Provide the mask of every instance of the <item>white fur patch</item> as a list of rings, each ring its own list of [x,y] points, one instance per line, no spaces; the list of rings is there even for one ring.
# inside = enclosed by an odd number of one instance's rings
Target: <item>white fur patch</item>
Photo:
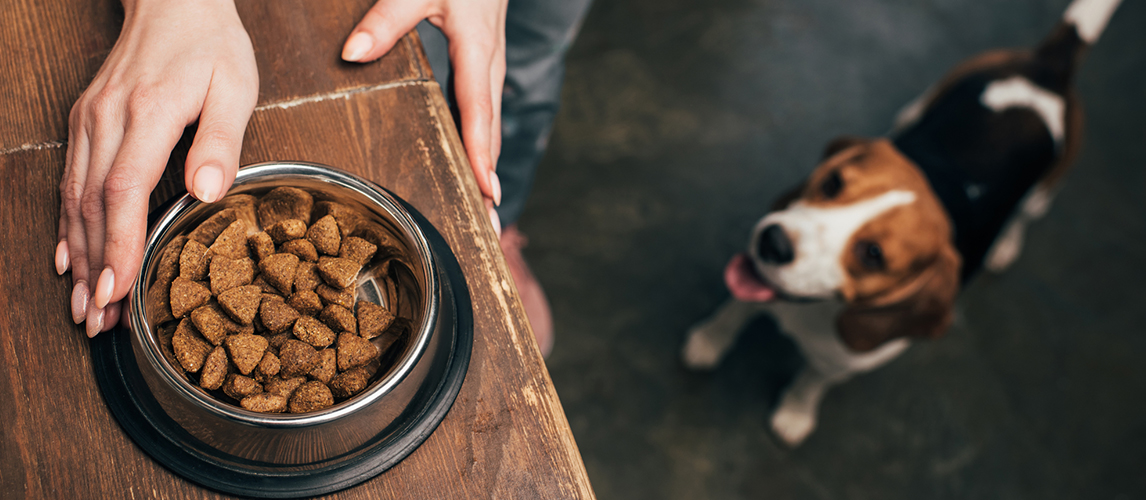
[[[1026,78],[1018,76],[1005,79],[994,81],[989,84],[981,95],[980,100],[983,105],[997,113],[1013,107],[1028,108],[1038,114],[1051,134],[1056,143],[1061,143],[1064,136],[1065,123],[1064,119],[1065,103],[1060,96],[1038,86]]]
[[[758,223],[751,241],[756,242],[764,228],[776,223],[783,227],[792,243],[795,256],[793,261],[779,266],[756,261],[757,270],[770,282],[788,294],[811,298],[831,298],[844,282],[845,274],[841,258],[853,234],[861,227],[889,209],[914,202],[917,196],[912,192],[904,190],[892,190],[877,196],[845,206],[828,208],[812,206],[801,201],[794,203],[785,210],[771,213]]]
[[[1088,44],[1094,44],[1106,27],[1113,13],[1120,4],[1122,0],[1074,0],[1067,9],[1063,17],[1064,21],[1075,26],[1080,38]]]

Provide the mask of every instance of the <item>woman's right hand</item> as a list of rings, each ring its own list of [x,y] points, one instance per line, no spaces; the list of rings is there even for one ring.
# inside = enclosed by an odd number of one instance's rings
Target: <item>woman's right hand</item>
[[[187,191],[203,202],[215,202],[227,192],[237,173],[242,138],[258,97],[258,74],[251,42],[231,0],[124,0],[125,20],[119,39],[91,84],[74,105],[70,114],[66,167],[60,186],[62,205],[55,262],[60,275],[71,268],[73,287],[70,311],[76,324],[86,321],[89,338],[117,324],[124,300],[142,261],[148,201],[184,128],[198,120],[198,127],[184,167]]]

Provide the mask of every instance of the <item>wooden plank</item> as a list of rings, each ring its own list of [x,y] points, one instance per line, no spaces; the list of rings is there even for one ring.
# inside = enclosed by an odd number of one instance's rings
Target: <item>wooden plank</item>
[[[0,49],[5,55],[0,61],[0,116],[0,152],[30,148],[47,143],[58,143],[67,140],[67,118],[71,107],[95,75],[114,44],[123,21],[123,10],[118,0],[9,0],[0,13]],[[402,81],[430,79],[428,65],[423,64],[418,47],[407,37],[379,61],[369,64],[351,64],[340,61],[341,46],[349,32],[374,2],[367,0],[332,2],[320,0],[239,0],[235,3],[254,46],[260,79],[259,105],[289,102],[318,95]]]

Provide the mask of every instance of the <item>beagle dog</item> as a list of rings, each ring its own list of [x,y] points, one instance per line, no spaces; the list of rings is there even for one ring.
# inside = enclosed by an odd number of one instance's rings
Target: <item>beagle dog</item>
[[[1079,149],[1082,112],[1071,82],[1082,53],[1099,38],[1120,0],[1074,0],[1055,29],[1035,50],[994,50],[967,60],[898,114],[890,137],[871,139],[845,137],[830,142],[821,163],[803,185],[782,198],[754,227],[747,251],[732,258],[723,276],[732,295],[710,318],[691,328],[681,357],[692,369],[712,369],[719,363],[746,322],[761,311],[770,312],[804,355],[806,363],[782,396],[770,420],[773,431],[788,446],[798,445],[814,430],[819,403],[828,388],[885,364],[903,352],[913,340],[941,338],[951,324],[953,304],[962,285],[982,267],[1001,272],[1019,255],[1025,225],[1045,214],[1059,180]]]

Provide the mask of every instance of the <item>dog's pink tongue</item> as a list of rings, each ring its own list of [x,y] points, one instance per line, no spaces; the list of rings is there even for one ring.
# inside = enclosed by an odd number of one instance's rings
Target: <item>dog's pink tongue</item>
[[[751,261],[746,254],[740,253],[733,257],[726,267],[724,275],[726,285],[736,299],[746,302],[762,302],[771,300],[775,295],[775,291],[762,281],[756,273]]]

